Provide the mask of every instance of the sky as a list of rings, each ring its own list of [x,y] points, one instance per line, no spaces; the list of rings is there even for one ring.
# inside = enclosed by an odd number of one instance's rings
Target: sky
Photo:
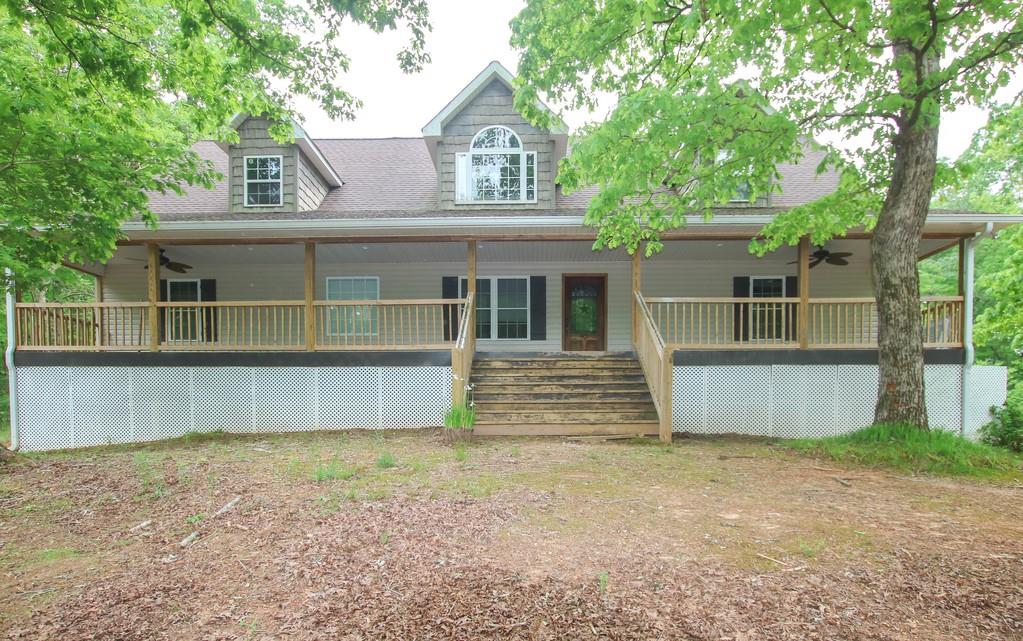
[[[305,114],[304,128],[315,138],[419,137],[423,126],[432,118],[491,61],[498,60],[514,73],[518,56],[509,43],[511,33],[509,22],[525,4],[519,0],[432,0],[430,4],[430,19],[433,30],[428,36],[427,47],[433,61],[418,74],[403,74],[395,57],[407,38],[400,31],[377,35],[366,29],[350,27],[343,47],[351,59],[350,69],[337,77],[341,85],[364,102],[354,121],[332,121],[313,103],[306,101],[299,104],[300,112]],[[986,112],[973,107],[966,107],[944,114],[939,134],[939,156],[955,158],[966,149],[974,132],[986,122]],[[600,120],[604,114],[592,114],[582,111],[561,114],[573,130],[589,121]],[[1019,90],[1023,80],[1017,80],[1015,90]]]

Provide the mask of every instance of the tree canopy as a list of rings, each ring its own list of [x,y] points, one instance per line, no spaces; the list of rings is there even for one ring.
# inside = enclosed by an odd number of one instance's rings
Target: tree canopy
[[[150,0],[5,0],[0,6],[0,216],[0,267],[11,269],[22,282],[42,282],[64,260],[85,262],[109,258],[122,223],[133,218],[155,222],[147,207],[146,191],[178,190],[185,184],[210,185],[215,171],[189,149],[198,138],[234,139],[228,123],[236,113],[265,113],[281,124],[297,118],[294,99],[302,95],[317,101],[331,117],[351,117],[360,102],[336,83],[336,73],[348,68],[349,59],[341,47],[342,29],[356,22],[380,32],[401,27],[411,34],[407,46],[398,53],[398,64],[407,71],[418,70],[428,59],[424,38],[429,28],[426,0],[310,0],[298,3],[285,0]],[[291,133],[283,124],[271,132],[283,140]]]
[[[573,108],[593,107],[603,92],[619,98],[608,119],[582,129],[560,171],[560,180],[567,191],[591,184],[602,187],[588,209],[589,221],[600,226],[600,244],[636,246],[650,240],[655,251],[660,231],[684,225],[686,213],[710,213],[748,185],[751,201],[778,187],[777,164],[800,160],[807,146],[824,139],[850,141],[846,146],[826,145],[827,155],[822,166],[842,171],[841,186],[835,194],[782,214],[764,230],[759,252],[794,243],[806,232],[818,244],[857,225],[873,227],[892,180],[899,126],[939,121],[940,110],[965,103],[988,104],[1022,59],[1023,19],[1014,2],[908,2],[874,3],[857,0],[715,2],[676,2],[561,0],[531,0],[513,23],[513,43],[522,50],[517,105],[539,123],[549,117],[534,106],[541,95]],[[927,57],[938,52],[940,65]]]

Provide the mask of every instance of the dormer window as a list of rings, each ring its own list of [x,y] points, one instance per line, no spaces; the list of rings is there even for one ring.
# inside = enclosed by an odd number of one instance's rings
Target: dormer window
[[[282,156],[278,155],[268,156],[244,156],[245,173],[244,188],[244,202],[246,207],[275,206],[282,205],[282,191],[283,181]]]
[[[500,126],[486,127],[476,134],[471,143],[469,152],[456,154],[456,203],[536,202],[536,152],[523,150],[520,138],[509,128]]]

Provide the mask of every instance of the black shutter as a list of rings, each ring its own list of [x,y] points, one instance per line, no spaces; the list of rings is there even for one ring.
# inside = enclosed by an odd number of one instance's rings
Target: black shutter
[[[798,334],[798,303],[791,303],[786,306],[786,315],[785,324],[787,336],[785,337],[787,341],[793,341],[797,340]],[[787,276],[785,279],[785,297],[791,298],[799,296],[798,276]]]
[[[733,305],[733,339],[736,341],[747,341],[749,338],[749,321],[748,304],[740,304]],[[750,278],[747,276],[738,276],[733,278],[733,297],[738,298],[748,298],[750,295]]]
[[[530,340],[546,340],[546,276],[530,276],[529,282],[530,312]]]
[[[452,314],[455,305],[443,305],[443,337],[445,341],[453,340],[453,337],[457,335],[458,322],[457,313]],[[459,298],[459,278],[455,276],[442,276],[442,299],[455,299]]]
[[[216,318],[213,307],[205,307],[203,313],[203,338],[205,342],[215,342],[218,337],[218,329],[216,326]],[[200,279],[200,299],[204,302],[215,302],[217,299],[215,279]]]
[[[162,344],[166,339],[166,308],[158,307],[157,311],[159,323],[159,337]],[[159,282],[159,302],[165,302],[168,300],[168,281],[162,278]]]

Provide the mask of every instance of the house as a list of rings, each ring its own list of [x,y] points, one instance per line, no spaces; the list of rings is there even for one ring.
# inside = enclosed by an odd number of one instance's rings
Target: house
[[[97,303],[72,304],[8,302],[14,446],[34,450],[151,440],[211,429],[243,432],[438,426],[452,403],[465,402],[470,381],[481,434],[649,433],[670,440],[672,432],[733,432],[791,437],[835,434],[870,424],[877,391],[877,314],[870,274],[869,234],[859,229],[818,249],[805,242],[758,259],[747,252],[748,242],[774,214],[833,191],[837,177],[816,174],[817,152],[809,147],[804,162],[780,167],[779,192],[723,204],[711,222],[695,216],[686,228],[667,234],[664,252],[647,261],[619,251],[593,251],[594,230],[582,224],[590,192],[565,193],[556,183],[556,164],[568,151],[568,130],[534,128],[513,109],[510,73],[492,62],[430,121],[419,138],[313,139],[296,124],[293,143],[280,145],[267,136],[267,120],[247,115],[237,117],[238,144],[199,143],[195,148],[226,176],[214,189],[151,197],[160,229],[128,222],[116,253],[106,264],[77,266],[97,278]],[[932,211],[926,223],[920,257],[957,245],[961,253],[960,296],[925,299],[919,316],[926,343],[927,403],[932,424],[972,435],[1005,395],[1005,369],[973,365],[971,343],[973,239],[1011,223],[1007,217],[956,211]]]

